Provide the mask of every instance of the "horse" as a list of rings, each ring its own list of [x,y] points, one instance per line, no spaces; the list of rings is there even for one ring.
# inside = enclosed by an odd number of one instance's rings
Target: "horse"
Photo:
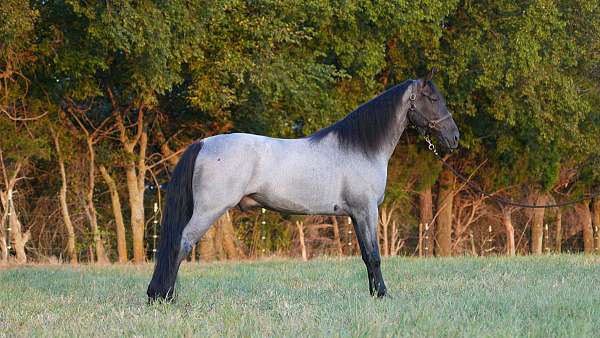
[[[405,128],[411,124],[423,133],[435,137],[444,151],[451,151],[459,145],[459,131],[446,106],[445,100],[432,81],[433,70],[424,77],[396,85],[362,105],[337,122],[304,138],[284,139],[241,133],[215,135],[195,142],[186,149],[175,168],[167,188],[166,199],[154,272],[147,291],[150,302],[159,299],[172,300],[180,264],[216,220],[229,209],[237,206],[242,210],[258,207],[291,214],[309,214],[349,216],[352,220],[363,261],[366,267],[371,297],[384,297],[387,291],[382,274],[377,234],[378,208],[384,198],[388,162]]]

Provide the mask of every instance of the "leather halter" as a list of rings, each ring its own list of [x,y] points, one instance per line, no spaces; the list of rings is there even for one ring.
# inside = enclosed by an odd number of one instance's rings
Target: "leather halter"
[[[430,120],[426,117],[421,114],[420,113],[420,117],[427,122],[427,127],[431,130],[441,131],[440,122],[444,121],[445,120],[451,118],[451,114],[447,114],[446,116],[439,119],[434,120]],[[409,111],[415,112],[419,112],[416,109],[415,103],[416,99],[416,94],[412,93],[409,97],[410,102]]]

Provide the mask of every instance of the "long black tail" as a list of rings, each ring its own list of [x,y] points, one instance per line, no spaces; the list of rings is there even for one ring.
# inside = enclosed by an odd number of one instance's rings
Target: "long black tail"
[[[192,182],[196,159],[203,145],[202,140],[189,146],[183,154],[175,168],[170,181],[167,187],[166,200],[161,225],[159,246],[156,255],[156,263],[153,276],[147,291],[148,296],[152,299],[172,297],[179,264],[178,258],[183,229],[192,217],[194,205],[193,200]]]

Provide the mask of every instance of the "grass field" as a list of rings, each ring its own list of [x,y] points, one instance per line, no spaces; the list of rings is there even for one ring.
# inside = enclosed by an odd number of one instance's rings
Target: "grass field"
[[[280,260],[183,266],[178,285],[179,297],[176,303],[146,305],[145,290],[153,267],[114,266],[103,268],[87,266],[47,266],[0,269],[0,336],[19,336],[233,336],[540,336],[597,336],[600,332],[600,258],[577,256],[547,256],[543,257],[422,259],[398,258],[384,260],[383,270],[392,298],[380,300],[369,298],[364,268],[361,259],[320,259],[308,262]]]

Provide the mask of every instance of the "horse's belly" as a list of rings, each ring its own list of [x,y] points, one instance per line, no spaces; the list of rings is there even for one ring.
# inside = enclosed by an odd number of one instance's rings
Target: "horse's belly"
[[[267,181],[258,189],[254,193],[247,195],[259,203],[263,206],[278,211],[299,214],[343,214],[340,198],[340,192],[335,182],[329,182],[323,181],[319,182],[295,177],[288,177],[284,180],[274,175],[271,180]]]
[[[275,194],[275,195],[252,194],[249,197],[258,202],[263,207],[277,211],[295,214],[311,214],[334,215],[341,215],[345,214],[342,208],[338,204],[331,201],[327,201],[323,200],[319,201],[309,200],[304,200],[300,198],[296,198],[289,196]]]

